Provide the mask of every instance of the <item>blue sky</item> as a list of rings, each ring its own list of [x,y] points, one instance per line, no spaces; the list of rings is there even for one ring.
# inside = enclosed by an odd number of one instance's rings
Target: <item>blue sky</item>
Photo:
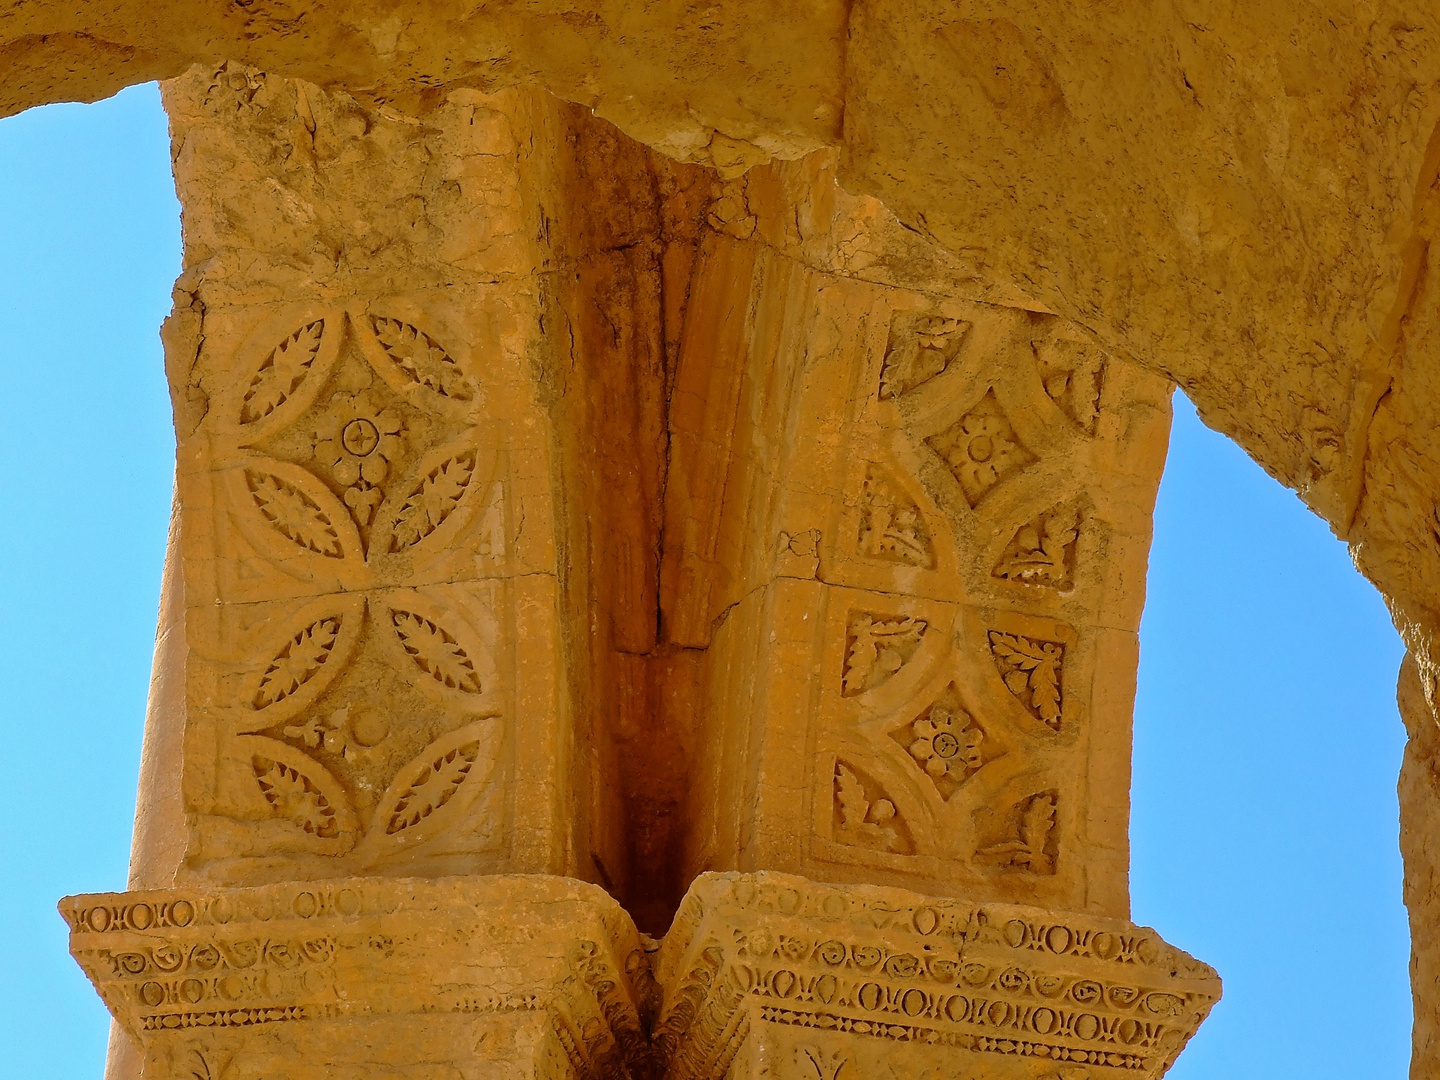
[[[1379,599],[1323,524],[1226,440],[1204,428],[1178,396],[1176,426],[1158,509],[1137,698],[1133,838],[1134,917],[1221,970],[1227,995],[1170,1075],[1175,1080],[1303,1077],[1307,1080],[1401,1080],[1407,1071],[1410,1012],[1395,786],[1404,736],[1393,699],[1401,646]],[[179,235],[163,113],[153,84],[92,106],[51,106],[0,122],[0,293],[7,330],[0,343],[0,624],[7,628],[0,657],[0,760],[11,787],[11,825],[0,832],[0,920],[11,929],[0,971],[0,1077],[100,1080],[107,1014],[68,955],[55,901],[66,893],[123,888],[173,463],[173,442],[157,332],[179,264]]]

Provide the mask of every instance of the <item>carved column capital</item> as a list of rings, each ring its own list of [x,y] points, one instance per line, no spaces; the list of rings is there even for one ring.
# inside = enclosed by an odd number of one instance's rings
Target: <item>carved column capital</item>
[[[655,996],[642,941],[626,913],[600,889],[575,880],[542,876],[496,876],[430,880],[353,878],[241,888],[201,888],[75,896],[59,905],[71,929],[71,950],[118,1021],[145,1050],[145,1078],[244,1080],[322,1075],[369,1077],[404,1068],[406,1076],[624,1077],[648,1075],[647,1003]]]
[[[1215,970],[1162,941],[1153,930],[1120,920],[996,903],[930,897],[894,888],[828,885],[781,873],[705,874],[693,885],[659,954],[657,973],[665,998],[653,1039],[669,1063],[669,1080],[743,1080],[764,1075],[779,1080],[849,1080],[918,1077],[1046,1078],[1161,1077],[1221,995]]]

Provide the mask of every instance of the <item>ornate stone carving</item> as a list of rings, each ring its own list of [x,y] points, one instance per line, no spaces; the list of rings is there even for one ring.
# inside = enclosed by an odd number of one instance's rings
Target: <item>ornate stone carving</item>
[[[847,648],[842,675],[843,694],[854,696],[879,687],[889,680],[915,655],[927,627],[926,620],[910,616],[891,616],[857,611],[850,616],[847,627]]]
[[[1079,530],[1080,515],[1075,509],[1058,509],[1038,516],[1018,529],[992,572],[995,577],[1026,584],[1065,590],[1071,586],[1074,571],[1075,545]]]
[[[1061,727],[1062,705],[1062,673],[1066,646],[1061,642],[1045,641],[1021,635],[992,631],[988,634],[992,654],[1006,686],[1029,713],[1057,731]]]
[[[1096,345],[1059,336],[1033,345],[1045,392],[1078,427],[1090,434],[1094,434],[1105,369],[1104,355]]]
[[[619,906],[595,886],[557,878],[502,877],[389,882],[368,877],[239,889],[196,889],[71,897],[60,905],[71,931],[71,950],[118,1021],[143,1050],[146,1076],[161,1080],[288,1078],[338,1070],[345,1075],[381,1076],[413,1071],[416,1061],[468,1061],[489,1042],[532,1057],[505,1063],[545,1079],[653,1076],[645,1028],[651,982],[641,939]]]
[[[862,556],[902,565],[931,568],[936,564],[932,539],[919,506],[898,484],[877,467],[869,466],[866,471],[862,490],[857,546]]]
[[[1023,444],[992,390],[955,423],[938,434],[927,438],[926,442],[943,460],[960,485],[969,504],[973,508],[999,483],[1018,472],[1037,459]]]
[[[1038,1078],[1083,1065],[1122,1075],[1159,1078],[1219,998],[1220,984],[1213,970],[1160,940],[1152,931],[1123,921],[957,899],[939,899],[887,888],[820,885],[788,874],[704,874],[693,886],[660,953],[656,973],[666,992],[655,1030],[655,1044],[669,1063],[672,1080],[758,1079],[760,1060],[782,1061],[781,1077],[812,1077],[816,1066],[855,1076],[999,1075]]]
[[[937,315],[902,313],[893,318],[881,370],[879,395],[881,399],[888,399],[920,386],[944,372],[959,352],[970,326],[962,320]]]
[[[910,723],[890,733],[892,738],[903,747],[935,785],[941,796],[947,800],[985,763],[985,731],[959,703],[958,693],[950,686],[939,699]]]

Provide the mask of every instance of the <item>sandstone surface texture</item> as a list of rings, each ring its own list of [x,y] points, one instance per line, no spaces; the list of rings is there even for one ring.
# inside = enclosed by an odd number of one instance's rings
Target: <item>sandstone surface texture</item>
[[[1068,7],[1049,0],[657,3],[349,4],[0,1],[0,114],[164,78],[186,252],[164,338],[178,440],[176,492],[128,895],[65,901],[75,952],[117,1017],[111,1077],[476,1075],[743,1077],[979,1076],[1076,1080],[1163,1073],[1220,993],[1214,973],[1127,921],[1130,724],[1150,524],[1175,386],[1350,542],[1357,565],[1383,592],[1409,650],[1399,696],[1411,740],[1400,782],[1416,1011],[1413,1077],[1440,1074],[1437,702],[1440,667],[1440,281],[1430,240],[1440,224],[1440,13],[1409,2]],[[243,934],[216,913],[247,912]]]

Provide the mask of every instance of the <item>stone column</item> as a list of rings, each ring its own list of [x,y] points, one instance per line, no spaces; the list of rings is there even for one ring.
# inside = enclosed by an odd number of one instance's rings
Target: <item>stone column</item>
[[[1047,313],[959,298],[977,291],[943,255],[902,231],[874,202],[843,197],[820,160],[754,170],[716,202],[693,284],[671,416],[675,435],[667,500],[662,626],[677,644],[703,651],[702,718],[687,816],[686,872],[745,871],[696,882],[666,943],[659,975],[667,997],[657,1036],[676,1078],[907,1076],[1064,1077],[1162,1074],[1220,994],[1214,972],[1127,921],[1130,730],[1150,523],[1168,435],[1170,383],[1107,354],[1078,329]]]
[[[111,1080],[439,1077],[861,1077],[882,1066],[1001,1077],[1160,1075],[1220,993],[1213,972],[1127,921],[1129,727],[1148,528],[1167,435],[1169,384],[1104,353],[1079,329],[981,287],[959,263],[867,201],[840,192],[827,155],[758,168],[738,180],[663,161],[584,112],[537,93],[453,90],[394,107],[223,64],[167,85],[187,260],[164,336],[179,436],[177,502],[130,893],[66,900],[73,950],[122,1026]],[[635,927],[661,931],[680,907],[662,950]]]
[[[111,1076],[142,1075],[212,1080],[307,1075],[561,1076],[645,1072],[643,951],[630,918],[597,886],[626,869],[626,834],[614,805],[614,752],[593,700],[607,658],[590,641],[599,571],[627,557],[596,520],[619,504],[634,527],[658,478],[633,467],[592,504],[584,498],[587,429],[564,398],[584,396],[592,351],[620,369],[659,336],[659,317],[629,305],[636,345],[593,346],[586,301],[645,296],[645,274],[617,275],[590,223],[605,216],[574,197],[577,111],[542,94],[453,92],[409,114],[233,65],[195,71],[165,88],[185,230],[185,269],[164,335],[178,437],[177,504],[129,894],[67,900],[73,949],[130,1039],[118,1038]],[[620,457],[644,436],[637,422],[606,443]]]

